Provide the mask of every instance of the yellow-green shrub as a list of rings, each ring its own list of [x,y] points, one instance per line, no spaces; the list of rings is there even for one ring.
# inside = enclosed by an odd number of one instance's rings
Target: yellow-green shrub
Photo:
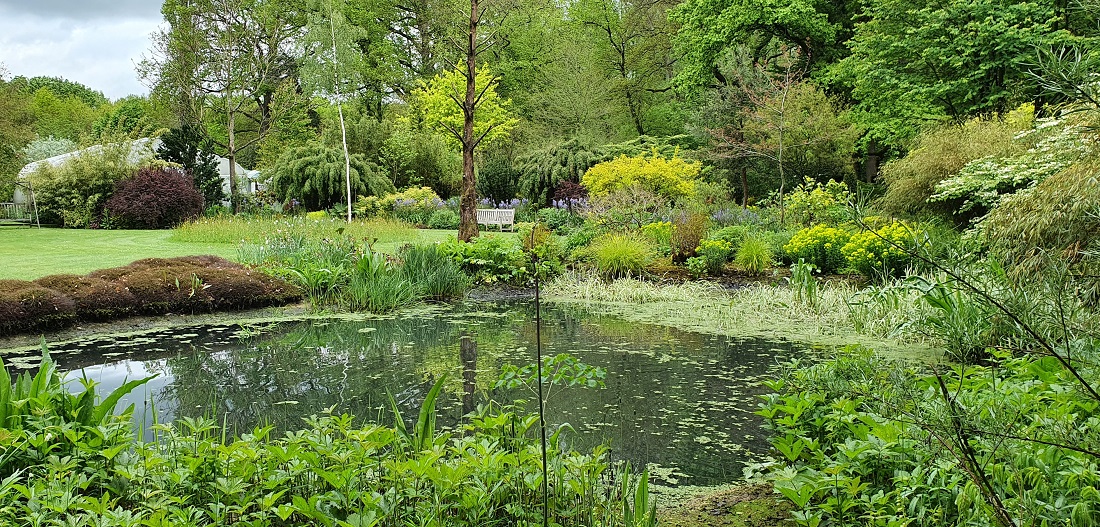
[[[822,223],[835,226],[843,221],[847,214],[846,207],[850,196],[847,186],[841,182],[830,180],[824,185],[807,176],[803,184],[796,188],[785,197],[787,219],[793,223],[806,226],[818,223]]]
[[[841,249],[849,268],[869,277],[879,273],[891,276],[895,276],[903,272],[910,262],[910,256],[905,250],[913,246],[914,232],[902,222],[894,222],[878,228],[874,231],[864,231],[851,236],[849,240]]]
[[[849,240],[851,234],[843,229],[821,225],[817,225],[798,231],[783,248],[792,261],[802,260],[815,266],[823,273],[835,272],[845,266],[846,262],[842,249]]]
[[[676,156],[669,159],[660,157],[655,151],[651,157],[630,157],[623,155],[613,160],[600,163],[587,170],[581,179],[582,185],[586,187],[592,197],[604,196],[614,191],[628,188],[636,185],[666,198],[673,200],[693,195],[695,181],[699,174],[701,164],[687,161]]]
[[[730,260],[734,253],[733,247],[728,241],[720,240],[703,240],[696,249],[696,254],[703,259],[705,265],[705,269],[708,274],[715,275],[719,274],[726,263]]]

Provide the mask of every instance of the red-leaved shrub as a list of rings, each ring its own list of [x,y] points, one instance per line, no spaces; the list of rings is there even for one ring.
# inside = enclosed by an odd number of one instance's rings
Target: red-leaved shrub
[[[125,228],[151,229],[170,228],[200,215],[204,206],[202,194],[195,188],[192,178],[176,169],[156,167],[144,167],[133,176],[118,183],[114,193],[106,203],[106,212],[115,225]]]

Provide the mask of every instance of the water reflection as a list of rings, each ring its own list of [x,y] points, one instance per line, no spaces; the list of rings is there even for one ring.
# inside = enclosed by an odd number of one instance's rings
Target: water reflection
[[[52,352],[62,369],[97,380],[110,390],[128,378],[160,375],[123,404],[134,404],[142,427],[184,416],[212,416],[238,434],[264,424],[285,430],[301,427],[301,418],[329,410],[352,414],[364,421],[390,421],[388,403],[391,393],[407,418],[414,418],[425,393],[441,375],[448,374],[447,394],[439,401],[440,424],[452,424],[486,400],[508,401],[531,394],[492,389],[503,364],[525,365],[534,361],[534,319],[532,310],[521,304],[490,306],[475,304],[386,319],[303,321],[256,328],[205,327],[78,343]],[[571,353],[586,363],[608,370],[606,389],[555,388],[547,406],[547,420],[556,427],[568,423],[576,432],[568,435],[579,449],[610,441],[615,457],[658,464],[661,477],[669,483],[713,484],[737,479],[745,462],[766,448],[755,411],[761,380],[778,362],[796,353],[789,344],[698,334],[589,315],[576,309],[553,307],[543,310],[545,354]]]

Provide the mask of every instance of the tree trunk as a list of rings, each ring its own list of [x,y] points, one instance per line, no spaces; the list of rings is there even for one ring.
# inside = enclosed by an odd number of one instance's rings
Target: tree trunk
[[[478,0],[470,0],[470,15],[466,56],[466,91],[463,106],[464,118],[462,144],[463,170],[462,188],[460,202],[460,214],[459,241],[469,242],[478,235],[478,226],[476,218],[477,197],[476,192],[476,175],[474,169],[474,151],[475,147],[474,126],[476,95],[476,55],[478,16]]]
[[[229,165],[230,202],[235,211],[239,212],[238,208],[239,204],[237,182],[236,165],[235,121],[236,113],[232,107],[232,102],[229,102],[227,106],[228,115],[227,118],[227,130],[228,134],[227,141],[227,157]],[[227,101],[230,101],[228,94]]]
[[[747,209],[748,203],[747,204],[748,194],[747,167],[742,166],[740,170],[740,180],[742,191],[742,205],[743,209]]]

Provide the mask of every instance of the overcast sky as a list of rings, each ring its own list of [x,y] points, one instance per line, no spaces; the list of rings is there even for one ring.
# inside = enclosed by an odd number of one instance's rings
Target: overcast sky
[[[0,62],[8,71],[10,76],[48,76],[61,77],[82,83],[114,100],[132,94],[144,94],[148,91],[137,78],[134,65],[149,48],[149,36],[162,20],[160,10],[163,0],[0,0]]]

